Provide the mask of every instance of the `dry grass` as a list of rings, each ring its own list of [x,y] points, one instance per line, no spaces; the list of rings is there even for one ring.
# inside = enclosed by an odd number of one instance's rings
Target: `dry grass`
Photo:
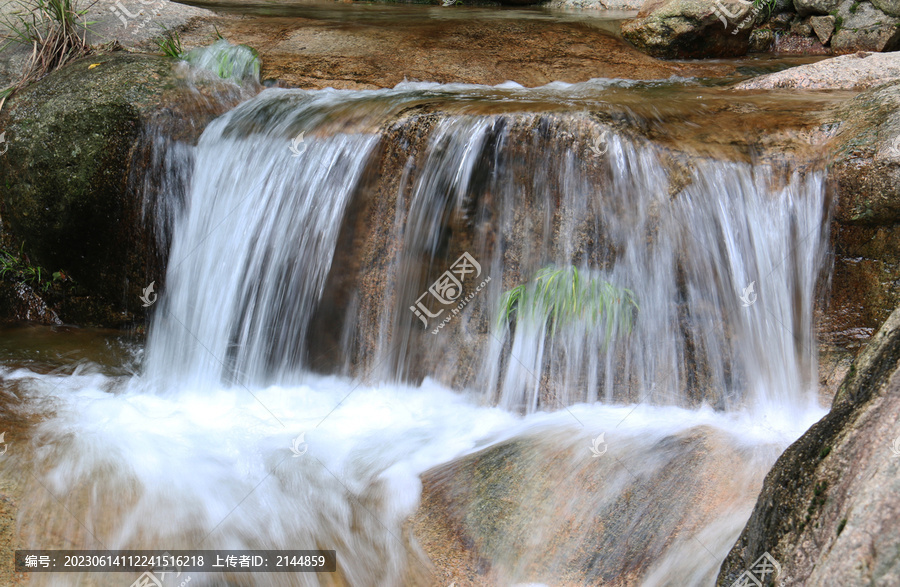
[[[2,50],[13,44],[23,44],[33,48],[18,83],[0,92],[0,110],[6,98],[18,89],[58,69],[70,61],[83,56],[90,52],[87,37],[89,23],[83,18],[88,9],[79,9],[78,4],[79,0],[13,0],[18,7],[0,19],[0,24],[8,30]]]

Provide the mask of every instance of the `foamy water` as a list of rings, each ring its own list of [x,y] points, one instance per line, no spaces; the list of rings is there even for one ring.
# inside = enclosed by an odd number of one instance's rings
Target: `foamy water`
[[[576,405],[553,413],[540,412],[524,417],[477,404],[477,394],[460,394],[426,380],[420,387],[367,385],[339,377],[307,376],[303,385],[292,387],[160,390],[138,377],[108,377],[100,374],[42,375],[19,369],[4,376],[44,411],[51,405],[54,416],[37,426],[25,454],[33,455],[35,471],[48,491],[61,498],[67,513],[37,484],[23,507],[23,518],[35,516],[44,523],[24,529],[31,547],[135,549],[244,548],[337,549],[340,570],[353,585],[401,585],[406,558],[401,525],[419,504],[422,473],[435,466],[511,438],[536,436],[581,445],[586,467],[592,463],[592,439],[603,432],[609,453],[636,471],[665,465],[648,461],[647,452],[663,439],[695,427],[709,426],[728,436],[733,446],[760,452],[769,461],[825,412],[818,408],[791,415],[780,411],[765,415],[647,406]],[[249,576],[235,584],[318,585],[314,574]],[[35,584],[74,585],[70,575],[33,575]],[[723,521],[726,536],[739,532],[743,519]],[[93,574],[96,584],[121,584],[117,576]],[[222,578],[195,575],[191,580],[213,585]],[[707,576],[717,564],[700,563]]]

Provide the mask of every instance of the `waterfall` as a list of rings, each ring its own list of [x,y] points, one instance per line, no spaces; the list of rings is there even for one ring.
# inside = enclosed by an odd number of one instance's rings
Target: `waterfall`
[[[820,171],[785,173],[763,163],[689,158],[638,136],[639,116],[603,102],[609,80],[536,89],[417,84],[376,91],[266,90],[211,122],[195,146],[173,140],[158,157],[153,186],[173,189],[145,200],[161,246],[171,244],[144,352],[133,351],[139,370],[80,365],[72,372],[46,372],[0,363],[0,381],[39,413],[30,442],[24,488],[32,497],[21,505],[22,545],[35,548],[184,549],[335,549],[338,573],[196,574],[191,585],[427,585],[437,581],[410,530],[429,473],[515,442],[521,492],[503,499],[527,521],[528,540],[497,530],[484,563],[497,586],[556,581],[572,569],[593,573],[593,582],[709,585],[749,514],[762,480],[779,453],[824,413],[817,404],[813,301],[825,254],[827,209]],[[503,295],[551,266],[635,297],[630,324],[607,314],[569,323],[530,319],[524,308],[501,320]],[[118,575],[34,573],[35,585],[126,584]],[[567,518],[555,515],[553,496],[572,489]],[[12,449],[0,467],[25,471]],[[527,466],[550,475],[529,485]],[[591,454],[604,435],[609,451]],[[500,488],[507,472],[489,471]]]
[[[824,257],[826,210],[821,173],[778,175],[769,166],[709,160],[686,166],[651,144],[622,135],[582,113],[448,114],[426,123],[419,116],[395,122],[396,114],[434,96],[416,88],[375,92],[311,93],[270,89],[209,126],[196,149],[190,195],[174,241],[163,298],[148,343],[148,372],[198,386],[215,380],[257,384],[298,382],[310,365],[309,346],[325,351],[325,340],[339,340],[344,370],[382,381],[417,381],[427,376],[461,389],[476,389],[488,403],[527,412],[586,402],[636,402],[687,406],[706,403],[718,409],[805,406],[815,401],[816,350],[812,322],[815,285]],[[582,275],[633,291],[638,308],[632,330],[617,324],[576,322],[551,333],[548,322],[497,323],[502,292],[526,283],[545,266],[578,268]],[[427,289],[464,254],[477,263],[484,290],[472,297],[476,283],[458,283],[471,299],[458,315]],[[383,211],[349,217],[374,190],[365,170],[378,169],[398,177]],[[377,145],[400,128],[417,133],[389,159]],[[324,333],[313,317],[327,305],[340,317],[341,333]],[[455,101],[473,99],[444,90]],[[300,135],[302,152],[290,150]]]

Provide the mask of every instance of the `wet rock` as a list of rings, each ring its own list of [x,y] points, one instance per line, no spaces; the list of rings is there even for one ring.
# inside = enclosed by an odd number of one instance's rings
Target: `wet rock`
[[[300,18],[234,17],[226,15],[207,21],[183,35],[184,43],[200,43],[214,37],[216,28],[229,40],[248,44],[258,50],[263,63],[262,78],[276,78],[287,85],[309,89],[367,89],[393,87],[404,80],[450,83],[500,84],[511,80],[531,88],[556,81],[575,83],[600,77],[634,79],[663,79],[671,76],[700,77],[726,75],[735,68],[725,63],[665,63],[644,55],[607,30],[576,21],[562,22],[503,17],[502,12],[489,19],[431,19],[423,20],[391,19],[361,23],[352,21],[344,22],[338,27],[327,21]]]
[[[767,23],[767,26],[773,30],[782,31],[786,31],[790,30],[791,24],[796,15],[792,12],[781,12],[773,15]]]
[[[810,25],[822,44],[824,45],[828,43],[835,29],[835,16],[815,16],[810,18],[809,21]]]
[[[749,52],[754,53],[761,53],[770,51],[775,42],[776,38],[774,31],[767,29],[756,29],[751,34],[749,42]]]
[[[454,581],[459,585],[505,585],[540,582],[557,585],[701,584],[715,576],[716,561],[683,556],[687,541],[696,549],[695,537],[712,548],[732,539],[763,473],[756,467],[769,457],[740,468],[733,463],[751,461],[746,450],[738,449],[719,431],[700,426],[650,441],[606,434],[603,454],[595,458],[590,451],[591,439],[575,425],[571,431],[547,430],[538,435],[513,439],[426,472],[423,476],[423,496],[419,510],[410,522],[411,530],[447,584]],[[688,469],[697,483],[684,483],[679,477]],[[723,523],[713,529],[707,525],[715,519]]]
[[[835,256],[831,301],[832,308],[829,312],[833,332],[850,344],[863,340],[882,323],[893,308],[900,304],[900,261],[896,252],[900,246],[900,80],[871,89],[850,100],[831,115],[825,128],[834,135],[830,150],[829,178],[834,190],[836,203],[831,232]],[[871,55],[862,60],[886,60],[889,55]],[[900,75],[895,63],[894,76]]]
[[[665,0],[646,4],[635,20],[622,25],[622,35],[636,47],[655,57],[672,59],[714,57],[732,57],[746,54],[749,47],[749,40],[753,22],[762,18],[762,12],[739,0],[712,3],[701,0]]]
[[[900,462],[895,453],[900,451],[896,428],[896,415],[900,408],[900,311],[898,307],[855,361],[836,396],[831,411],[785,451],[767,476],[755,508],[739,539],[722,565],[717,585],[730,585],[766,551],[782,565],[781,573],[774,578],[776,584],[813,586],[848,585],[895,585],[900,577],[900,561],[896,556],[896,546],[900,538]]]
[[[892,225],[900,221],[900,82],[893,82],[868,91],[847,102],[834,116],[835,123],[839,124],[834,138],[831,173],[840,194],[835,218],[839,223],[869,226]],[[900,75],[900,71],[895,70],[895,75]]]
[[[54,308],[64,322],[90,325],[123,326],[142,317],[141,289],[158,277],[161,258],[151,216],[143,217],[141,178],[149,163],[151,141],[142,140],[155,128],[167,127],[175,141],[196,138],[206,121],[225,106],[212,99],[186,100],[184,95],[200,96],[196,90],[186,90],[176,74],[171,60],[161,57],[119,52],[80,59],[17,93],[8,101],[0,121],[10,145],[7,154],[0,159],[0,184],[7,186],[2,193],[5,226],[35,264],[54,272],[62,269],[77,283],[77,291],[61,300]]]
[[[37,322],[42,324],[55,325],[63,324],[54,311],[50,309],[42,298],[33,288],[26,284],[20,283],[0,282],[0,320]]]

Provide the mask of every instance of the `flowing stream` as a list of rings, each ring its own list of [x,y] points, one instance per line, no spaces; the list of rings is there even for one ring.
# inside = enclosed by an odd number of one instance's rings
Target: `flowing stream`
[[[422,473],[510,439],[532,439],[578,454],[577,468],[621,465],[588,500],[602,510],[640,483],[682,465],[667,441],[701,431],[717,438],[712,458],[734,458],[732,469],[711,481],[686,468],[649,491],[650,502],[676,488],[737,486],[730,501],[708,504],[690,532],[675,532],[676,514],[656,520],[638,570],[622,544],[604,541],[605,584],[618,584],[614,566],[643,585],[709,585],[749,514],[765,473],[783,449],[825,413],[818,403],[813,308],[826,248],[827,205],[821,172],[785,172],[761,161],[703,159],[686,167],[668,150],[627,131],[632,117],[596,117],[588,111],[629,84],[601,80],[536,88],[408,84],[380,91],[266,90],[209,124],[195,148],[181,145],[168,151],[169,187],[185,201],[158,201],[157,226],[171,245],[145,347],[133,347],[115,371],[88,360],[54,373],[4,362],[3,383],[44,416],[31,435],[20,527],[26,545],[36,548],[280,548],[337,550],[338,578],[305,574],[193,576],[192,585],[405,585],[415,558],[404,524],[422,498]],[[637,305],[632,328],[607,318],[552,327],[547,321],[499,320],[501,297],[546,267],[576,267],[582,276],[632,291]],[[564,552],[539,573],[512,558],[496,561],[491,577],[499,584],[556,583]],[[125,585],[121,575],[34,574],[38,585]],[[553,520],[534,518],[533,534],[552,535]],[[591,454],[600,433],[610,452],[607,459]],[[457,289],[431,288],[449,273],[457,278]]]

